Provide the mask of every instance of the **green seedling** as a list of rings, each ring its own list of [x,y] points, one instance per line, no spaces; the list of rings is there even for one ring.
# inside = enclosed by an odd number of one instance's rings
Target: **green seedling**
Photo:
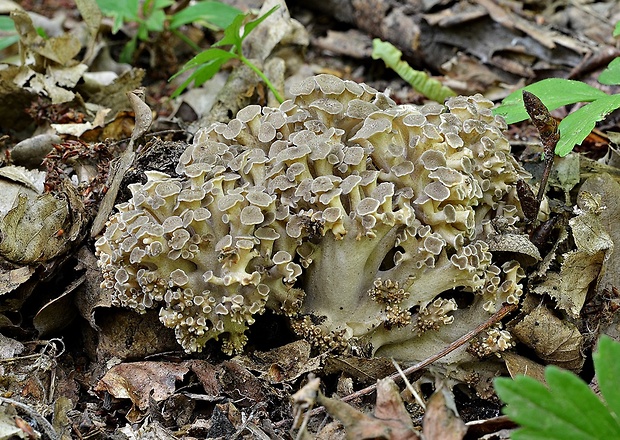
[[[573,373],[554,366],[545,367],[546,385],[528,376],[518,376],[514,379],[504,378],[497,378],[494,383],[497,395],[507,404],[503,412],[521,426],[510,437],[515,440],[549,440],[616,439],[620,438],[620,389],[616,381],[620,375],[620,344],[607,336],[603,336],[598,343],[598,349],[593,355],[595,371],[602,399],[598,397],[588,385]]]
[[[560,138],[554,152],[560,156],[564,156],[571,152],[575,146],[581,144],[594,128],[597,122],[602,120],[609,114],[620,107],[620,94],[610,95],[596,88],[582,82],[557,78],[551,78],[534,83],[507,96],[498,107],[494,110],[495,114],[503,116],[509,124],[525,120],[528,116],[523,104],[522,91],[526,90],[536,95],[550,111],[554,110],[562,106],[583,102],[589,103],[564,118],[559,125]],[[613,85],[620,85],[620,58],[617,58],[602,72],[598,79],[602,84]]]
[[[202,52],[186,63],[182,69],[170,79],[172,79],[189,70],[193,70],[192,74],[173,92],[172,97],[178,96],[192,81],[197,88],[211,78],[217,73],[225,62],[232,59],[236,59],[244,63],[256,73],[265,83],[280,103],[284,102],[278,91],[262,71],[244,56],[242,52],[242,43],[252,30],[254,29],[276,10],[279,6],[275,6],[262,16],[252,21],[247,21],[249,14],[241,14],[236,16],[232,22],[224,31],[224,37],[210,48]],[[221,49],[228,46],[228,50]]]
[[[417,91],[432,100],[442,103],[449,97],[457,95],[456,93],[438,81],[430,77],[424,72],[413,69],[409,64],[401,60],[402,52],[390,43],[376,38],[373,41],[373,46],[372,59],[382,59],[387,66],[393,70],[413,87]]]
[[[166,9],[174,4],[175,0],[147,0],[143,2],[139,0],[96,0],[103,14],[114,18],[113,33],[118,32],[123,25],[129,23],[136,23],[138,28],[136,33],[125,46],[119,59],[124,62],[130,62],[136,49],[138,40],[143,41],[149,41],[149,34],[153,32],[161,32],[165,30],[169,30],[188,44],[197,52],[201,49],[179,31],[180,27],[189,23],[193,23],[216,29],[223,29],[230,25],[235,17],[241,12],[237,9],[223,3],[212,1],[200,1],[171,15],[166,14]]]

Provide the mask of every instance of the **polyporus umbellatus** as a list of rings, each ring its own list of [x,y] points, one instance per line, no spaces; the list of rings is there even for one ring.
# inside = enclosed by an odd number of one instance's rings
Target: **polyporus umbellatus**
[[[320,74],[291,88],[292,99],[275,108],[248,106],[227,124],[217,123],[199,132],[178,163],[178,178],[148,171],[148,183],[131,185],[132,199],[118,206],[96,248],[106,287],[112,289],[115,304],[141,311],[157,306],[163,324],[175,329],[180,344],[188,351],[199,351],[210,338],[222,338],[225,353],[240,353],[246,341],[245,330],[267,308],[290,317],[293,330],[319,347],[356,350],[419,359],[436,347],[439,339],[450,341],[484,320],[502,304],[518,302],[522,269],[512,261],[497,267],[486,243],[480,239],[484,227],[498,214],[514,225],[520,212],[514,201],[514,185],[523,172],[511,156],[509,143],[502,134],[506,123],[491,114],[492,103],[480,96],[450,98],[445,105],[398,106],[388,97],[367,86]]]

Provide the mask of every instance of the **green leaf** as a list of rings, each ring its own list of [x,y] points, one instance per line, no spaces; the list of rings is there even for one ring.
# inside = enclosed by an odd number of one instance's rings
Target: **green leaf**
[[[545,377],[549,385],[549,389],[531,377],[519,376],[513,380],[506,378],[495,379],[495,388],[499,397],[507,403],[503,412],[525,429],[516,430],[513,436],[513,440],[550,439],[565,440],[602,439],[620,438],[620,426],[603,404],[587,385],[572,373],[550,365],[545,370]]]
[[[9,36],[5,37],[1,37],[0,40],[0,50],[2,50],[18,42],[19,40],[19,36]]]
[[[598,80],[601,84],[612,85],[620,85],[620,57],[614,59],[600,75],[599,74]]]
[[[221,59],[215,59],[203,65],[197,69],[172,93],[171,98],[178,96],[193,80],[195,88],[201,85],[205,82],[210,79],[218,72],[225,60]]]
[[[6,16],[0,16],[0,51],[18,42],[19,38],[13,21],[10,17]]]
[[[579,145],[591,132],[594,129],[596,122],[600,121],[613,111],[620,108],[620,94],[614,95],[608,95],[604,94],[604,96],[570,114],[559,123],[560,139],[555,149],[555,153],[561,156],[565,156],[573,149],[575,145]]]
[[[137,36],[135,36],[127,42],[120,54],[119,58],[121,62],[131,64],[133,56],[137,46]]]
[[[224,62],[232,58],[237,58],[236,54],[217,48],[212,48],[202,52],[187,62],[181,70],[170,78],[173,79],[182,73],[188,70],[199,66],[217,59],[220,59]]]
[[[235,51],[240,54],[241,52],[241,47],[242,39],[240,33],[245,19],[247,15],[245,14],[240,14],[234,18],[230,25],[224,29],[224,37],[219,41],[213,44],[213,46],[218,47],[229,45],[232,45]]]
[[[618,21],[615,26],[613,33],[613,37],[617,37],[620,36],[620,21]]]
[[[256,19],[249,22],[244,26],[243,36],[242,34],[241,40],[244,40],[253,29],[255,28],[279,8],[279,5],[276,5],[264,14]]]
[[[431,78],[424,72],[413,69],[406,62],[401,60],[402,52],[390,43],[376,38],[373,41],[373,46],[372,59],[382,59],[388,68],[392,69],[415,89],[428,98],[442,103],[448,98],[457,94],[449,88],[444,86],[437,80]]]
[[[223,29],[227,27],[231,24],[235,17],[243,13],[239,10],[226,4],[214,1],[203,1],[190,6],[180,11],[173,16],[169,26],[174,29],[186,24],[191,23],[207,22]]]
[[[139,10],[139,0],[96,0],[103,14],[114,18],[114,22],[112,32],[116,34],[122,26],[124,22],[136,22],[140,20],[138,12]]]
[[[164,25],[166,18],[164,11],[159,9],[152,12],[145,21],[146,27],[149,31],[160,32],[164,30]],[[142,38],[140,39],[146,40],[146,38]]]
[[[562,106],[579,102],[590,102],[600,98],[608,96],[606,93],[587,84],[582,82],[557,78],[550,78],[532,84],[522,89],[520,89],[512,93],[503,100],[501,105],[494,109],[494,114],[503,116],[508,124],[510,124],[528,119],[528,115],[523,104],[522,92],[524,89],[531,92],[541,99],[550,112]]]
[[[176,2],[173,0],[155,0],[153,5],[153,9],[155,10],[159,9],[163,9],[170,6],[174,4]]]
[[[593,355],[594,365],[599,386],[600,391],[604,398],[610,410],[616,415],[616,419],[620,419],[620,387],[618,387],[618,378],[620,378],[620,343],[605,335],[599,339],[597,351]]]

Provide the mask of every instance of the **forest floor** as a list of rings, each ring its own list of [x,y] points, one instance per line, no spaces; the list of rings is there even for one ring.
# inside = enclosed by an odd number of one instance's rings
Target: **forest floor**
[[[0,54],[0,228],[0,438],[99,439],[173,439],[177,438],[266,439],[416,439],[509,438],[516,425],[502,414],[502,403],[492,390],[494,377],[525,374],[542,380],[544,366],[555,365],[573,371],[595,389],[592,353],[602,333],[619,340],[620,260],[613,247],[620,236],[616,220],[620,217],[619,116],[614,103],[572,153],[545,162],[545,136],[528,120],[508,125],[506,133],[516,163],[532,175],[529,185],[536,189],[545,173],[545,163],[552,166],[540,217],[518,223],[515,235],[528,243],[497,244],[493,251],[498,261],[518,260],[524,269],[519,304],[498,310],[484,322],[459,323],[463,338],[436,345],[436,352],[406,360],[321,350],[295,334],[284,316],[268,312],[251,324],[244,352],[233,357],[221,353],[221,342],[209,341],[201,353],[186,353],[178,344],[173,330],[162,326],[157,308],[143,314],[113,306],[110,291],[103,288],[94,245],[116,203],[130,199],[129,183],[145,182],[145,170],[172,172],[197,130],[216,122],[228,122],[246,105],[279,106],[275,97],[261,79],[236,59],[226,60],[203,86],[191,85],[174,95],[191,70],[170,81],[200,49],[206,49],[225,35],[219,27],[193,21],[140,34],[138,22],[119,4],[117,17],[98,17],[90,0],[0,2],[0,43],[13,41]],[[284,4],[248,35],[242,53],[262,69],[287,99],[295,85],[313,75],[328,74],[385,91],[396,104],[423,105],[431,101],[373,55],[373,37],[393,43],[408,62],[459,95],[481,94],[497,104],[524,86],[548,78],[571,79],[613,96],[619,87],[596,82],[602,70],[620,55],[619,40],[612,36],[620,15],[619,2],[470,0],[466,1],[327,0]],[[509,349],[464,366],[441,363],[444,356],[493,338],[493,331],[507,331]],[[557,92],[547,129],[583,106],[579,87]],[[232,5],[244,12],[264,13],[279,2],[237,1]],[[146,2],[174,17],[188,2]],[[520,205],[535,196],[519,191]],[[444,299],[460,295],[458,289],[443,294]],[[127,52],[127,41],[135,41],[134,50]],[[115,1],[97,2],[113,9]]]

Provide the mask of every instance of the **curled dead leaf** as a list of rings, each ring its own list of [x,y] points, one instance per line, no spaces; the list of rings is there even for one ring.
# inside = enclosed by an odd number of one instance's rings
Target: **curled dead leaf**
[[[70,182],[61,184],[58,196],[47,193],[39,195],[27,194],[19,194],[15,205],[0,220],[0,255],[14,263],[26,264],[43,263],[61,255],[66,252],[79,235],[85,223],[84,206],[76,190]]]
[[[534,309],[511,329],[512,334],[525,344],[533,349],[542,360],[570,370],[579,371],[583,365],[584,359],[581,350],[583,342],[583,337],[578,330],[575,325],[554,315],[550,310],[543,306],[539,306]]]
[[[150,398],[159,403],[173,395],[176,389],[176,381],[181,380],[189,370],[186,366],[165,362],[150,362],[123,363],[115,366],[109,370],[94,388],[96,392],[107,392],[117,399],[130,399],[135,407],[126,417],[134,422],[140,419],[140,413],[148,409]]]

